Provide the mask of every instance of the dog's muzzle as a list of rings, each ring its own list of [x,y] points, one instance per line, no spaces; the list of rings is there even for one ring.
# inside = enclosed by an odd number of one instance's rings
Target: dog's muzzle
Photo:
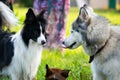
[[[63,44],[63,48],[73,48],[73,46],[77,43],[75,42],[68,46],[66,46],[64,41],[61,43]]]

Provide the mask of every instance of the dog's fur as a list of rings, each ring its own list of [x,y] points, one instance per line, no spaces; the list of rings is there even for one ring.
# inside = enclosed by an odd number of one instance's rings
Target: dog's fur
[[[81,45],[85,51],[90,57],[91,55],[93,59],[91,59],[91,65],[93,72],[93,80],[120,80],[120,46],[120,27],[116,26],[111,26],[109,25],[109,21],[103,17],[96,14],[94,12],[92,8],[86,5],[85,4],[82,8],[81,6],[80,12],[78,17],[74,22],[72,25],[71,33],[69,37],[64,40],[63,44],[64,44],[66,48],[68,48],[72,49],[76,48]]]
[[[48,67],[50,66],[46,65],[46,71],[45,80],[66,80],[66,78],[67,78],[69,74],[69,70],[63,70],[56,68],[50,68]]]
[[[8,6],[5,5],[5,4],[0,1],[0,29],[4,26],[9,26],[17,24],[18,21],[16,17],[15,19],[15,16],[11,10],[10,10]]]
[[[11,79],[12,80],[33,80],[35,78],[38,68],[39,65],[41,60],[41,56],[42,48],[46,41],[45,35],[45,31],[46,19],[45,21],[43,14],[44,16],[44,11],[43,11],[38,15],[36,16],[31,8],[28,11],[26,15],[26,18],[24,22],[24,26],[22,30],[15,34],[13,34],[6,32],[2,29],[3,23],[5,24],[12,25],[16,23],[17,22],[15,17],[11,10],[4,4],[0,2],[0,75],[8,75]],[[4,23],[5,22],[7,23]]]

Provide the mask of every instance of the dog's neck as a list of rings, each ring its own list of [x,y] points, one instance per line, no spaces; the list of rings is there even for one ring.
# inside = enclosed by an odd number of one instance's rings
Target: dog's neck
[[[94,55],[90,56],[89,61],[90,64],[94,59],[94,57],[97,55],[104,49],[108,42],[110,38],[110,37],[105,41],[104,45],[103,45],[95,51]]]

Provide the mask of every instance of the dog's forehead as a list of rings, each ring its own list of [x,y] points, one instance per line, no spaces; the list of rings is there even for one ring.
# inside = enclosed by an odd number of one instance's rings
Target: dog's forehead
[[[80,24],[83,23],[81,19],[80,20],[79,15],[76,20],[72,23],[73,28],[79,27]]]
[[[47,23],[43,21],[39,20],[38,23],[39,21],[40,30],[41,28],[42,32],[45,32],[45,30]]]
[[[85,22],[80,22],[79,24],[76,20],[72,25],[72,29],[70,30],[74,30],[77,31],[81,29],[84,30],[88,29],[87,28],[87,26]]]
[[[42,26],[40,20],[39,23],[40,30],[42,30]]]
[[[40,21],[39,22],[39,27],[41,31],[44,31],[44,27]]]
[[[78,27],[80,23],[77,22],[77,20],[73,22],[72,25],[72,30],[74,30]]]

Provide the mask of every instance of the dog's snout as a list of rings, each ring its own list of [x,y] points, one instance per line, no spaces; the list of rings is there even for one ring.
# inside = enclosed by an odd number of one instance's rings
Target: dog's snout
[[[44,40],[42,40],[41,43],[43,45],[47,42]]]
[[[63,41],[62,44],[65,44],[65,41]]]

